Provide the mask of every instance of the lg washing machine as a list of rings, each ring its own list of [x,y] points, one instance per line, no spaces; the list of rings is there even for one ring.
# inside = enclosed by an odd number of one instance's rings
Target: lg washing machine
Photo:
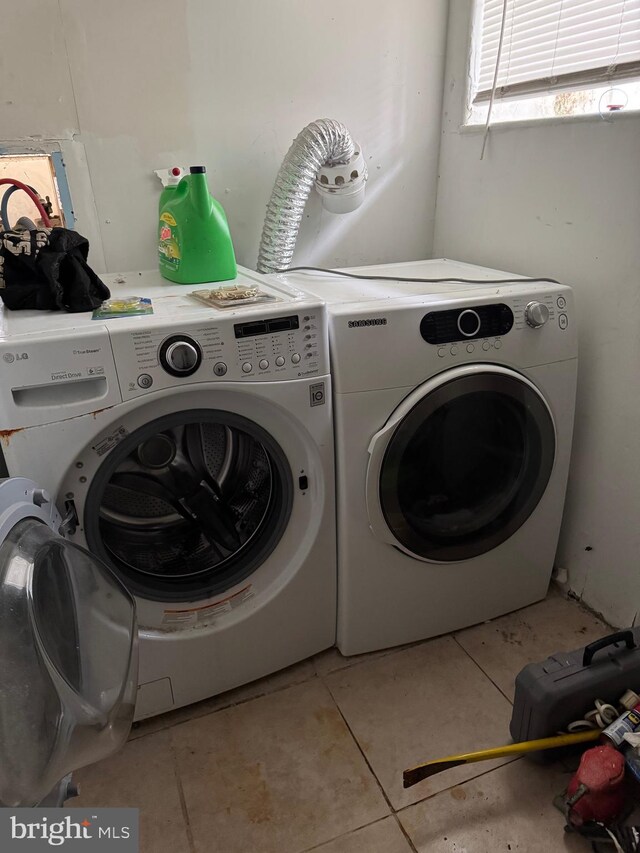
[[[61,517],[60,533],[98,558],[135,598],[139,633],[139,683],[135,707],[138,719],[191,703],[269,674],[334,644],[336,625],[336,558],[333,431],[326,313],[322,301],[286,284],[267,286],[261,278],[241,270],[237,282],[260,286],[267,300],[235,309],[214,308],[197,301],[190,293],[213,287],[169,285],[155,272],[104,277],[114,296],[151,297],[153,315],[91,320],[91,314],[5,310],[0,316],[0,363],[3,375],[0,397],[0,437],[8,476],[29,478],[52,499]]]

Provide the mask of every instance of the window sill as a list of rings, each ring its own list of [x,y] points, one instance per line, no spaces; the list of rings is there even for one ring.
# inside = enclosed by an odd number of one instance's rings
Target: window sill
[[[502,130],[581,123],[614,124],[620,122],[626,122],[640,119],[640,110],[629,110],[624,112],[614,113],[615,117],[603,118],[598,113],[568,116],[545,117],[495,122],[490,125],[491,133]],[[465,134],[484,133],[485,124],[462,124],[458,126],[458,133]]]

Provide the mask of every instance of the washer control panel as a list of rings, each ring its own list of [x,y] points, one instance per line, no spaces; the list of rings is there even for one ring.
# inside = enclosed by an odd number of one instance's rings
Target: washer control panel
[[[216,318],[208,325],[187,323],[183,326],[148,323],[132,332],[120,327],[109,330],[123,399],[131,399],[145,393],[190,382],[233,381],[282,381],[325,374],[329,372],[327,335],[324,307],[310,306],[299,312],[285,312],[269,317],[239,321],[237,312],[233,318]]]

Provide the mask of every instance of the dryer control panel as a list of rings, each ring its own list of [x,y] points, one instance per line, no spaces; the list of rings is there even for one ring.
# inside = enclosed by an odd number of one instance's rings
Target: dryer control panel
[[[345,393],[416,386],[438,372],[458,364],[495,363],[521,369],[577,357],[577,339],[571,288],[561,285],[524,281],[520,283],[497,286],[452,285],[434,293],[371,300],[363,303],[347,302],[332,306],[332,350],[333,388],[338,393]]]
[[[221,318],[206,324],[185,322],[183,326],[148,323],[132,332],[121,326],[109,328],[123,399],[130,399],[155,390],[172,387],[185,383],[238,381],[249,382],[284,381],[329,373],[327,329],[324,306],[305,306],[294,313],[288,305],[282,313],[274,313],[270,316],[252,316],[239,320],[242,314]]]
[[[420,326],[420,333],[427,342],[433,344],[444,344],[465,339],[485,338],[507,334],[514,325],[514,315],[512,310],[506,303],[479,305],[472,308],[460,308],[449,310],[431,311],[423,316]]]

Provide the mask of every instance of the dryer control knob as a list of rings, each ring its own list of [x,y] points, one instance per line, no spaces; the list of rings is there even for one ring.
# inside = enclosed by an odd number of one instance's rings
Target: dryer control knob
[[[527,324],[533,328],[538,328],[544,325],[549,320],[549,309],[544,303],[533,301],[528,303],[525,309],[525,317]]]
[[[159,355],[162,366],[167,372],[175,376],[185,377],[194,373],[200,365],[202,360],[202,353],[197,342],[191,338],[179,336],[172,336],[161,344]]]

